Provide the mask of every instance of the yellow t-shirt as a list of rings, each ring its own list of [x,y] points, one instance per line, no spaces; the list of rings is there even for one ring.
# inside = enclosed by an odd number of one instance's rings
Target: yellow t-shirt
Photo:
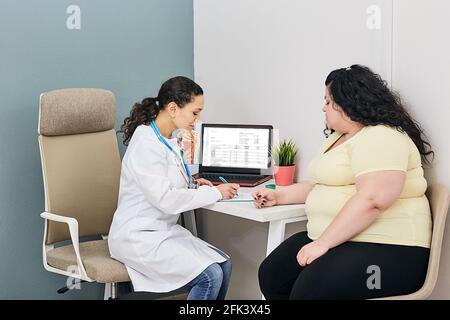
[[[319,153],[310,163],[307,172],[307,179],[315,184],[306,200],[306,212],[308,219],[307,229],[310,239],[317,239],[336,216],[347,201],[356,193],[355,178],[360,175],[371,172],[385,170],[400,170],[406,172],[407,176],[403,190],[399,198],[387,209],[383,211],[371,225],[350,241],[356,241],[430,247],[432,225],[429,204],[425,194],[427,183],[424,177],[421,162],[420,153],[408,135],[384,125],[365,126],[355,135],[343,143],[324,153],[342,134],[335,132],[326,139]]]

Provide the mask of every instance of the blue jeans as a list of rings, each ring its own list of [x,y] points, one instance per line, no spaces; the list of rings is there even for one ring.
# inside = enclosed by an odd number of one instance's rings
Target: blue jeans
[[[187,285],[187,286],[191,288],[187,298],[189,300],[224,300],[228,289],[231,273],[231,261],[227,256],[227,260],[221,263],[214,263],[210,265]]]

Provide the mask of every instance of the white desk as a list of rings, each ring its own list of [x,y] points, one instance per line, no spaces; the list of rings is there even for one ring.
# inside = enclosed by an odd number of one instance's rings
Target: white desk
[[[259,222],[269,222],[269,227],[266,256],[284,240],[286,225],[288,223],[307,220],[304,208],[305,204],[283,205],[259,209],[255,208],[252,202],[217,202],[211,205],[203,207],[205,209]],[[246,192],[250,193],[257,189],[262,188],[267,184],[275,183],[272,180],[253,188],[241,187],[238,192]],[[190,229],[196,234],[195,214],[190,214],[187,221],[190,225]]]

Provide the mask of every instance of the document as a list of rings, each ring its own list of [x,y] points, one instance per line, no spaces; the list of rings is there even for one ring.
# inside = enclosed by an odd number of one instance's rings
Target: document
[[[219,200],[222,202],[253,202],[253,198],[251,195],[251,193],[245,193],[239,192],[236,196],[230,199],[226,200]]]

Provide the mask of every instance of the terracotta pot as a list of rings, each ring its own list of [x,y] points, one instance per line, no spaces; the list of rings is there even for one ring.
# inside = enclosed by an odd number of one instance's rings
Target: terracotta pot
[[[291,165],[293,166],[274,166],[274,173],[275,181],[276,185],[281,186],[287,186],[293,184],[294,175],[295,173],[295,169],[296,165]]]

